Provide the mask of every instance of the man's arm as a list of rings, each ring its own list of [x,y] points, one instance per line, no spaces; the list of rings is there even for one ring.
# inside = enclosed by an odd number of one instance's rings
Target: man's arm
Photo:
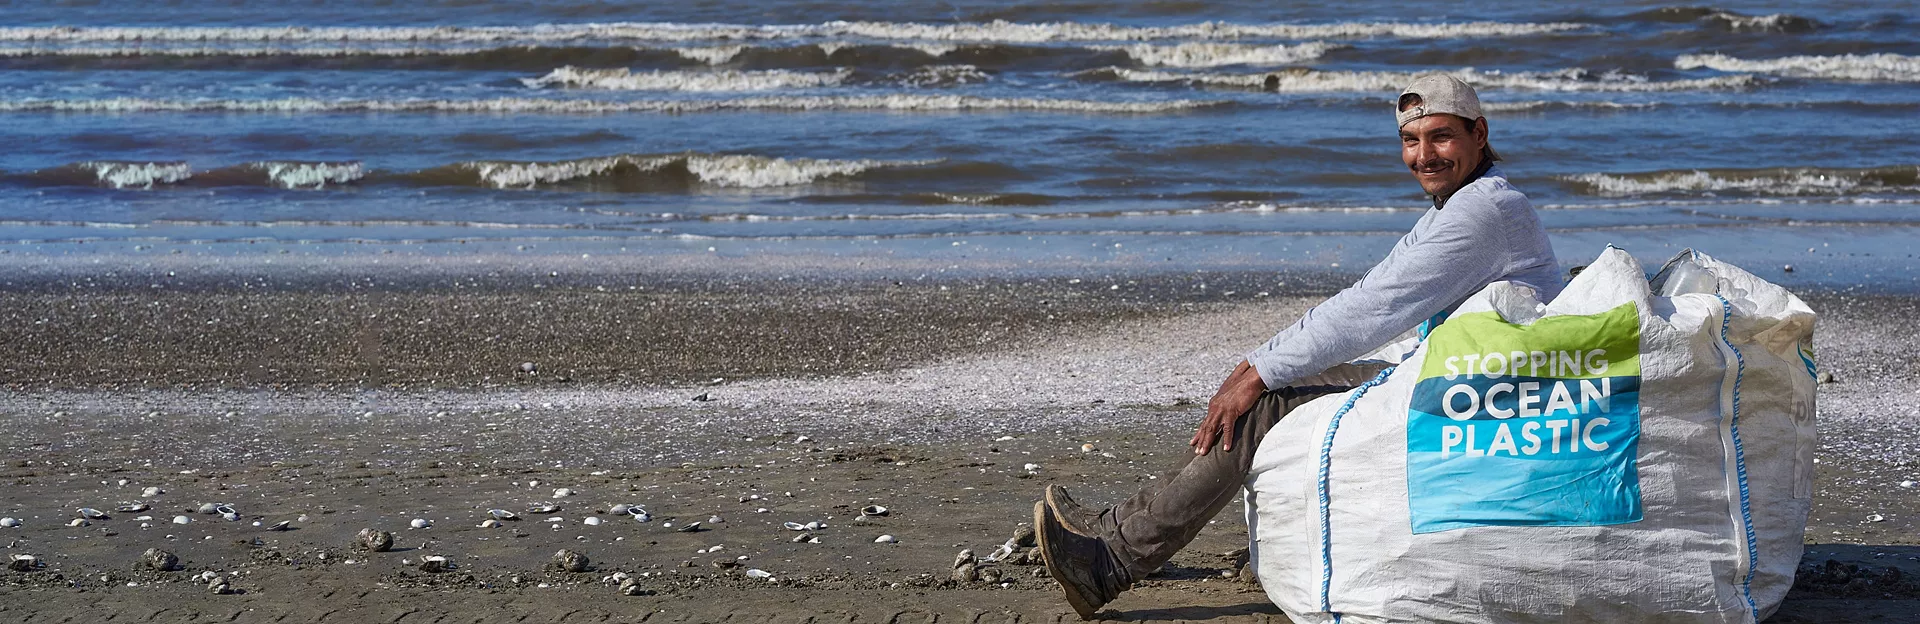
[[[1354,284],[1311,310],[1252,353],[1231,373],[1209,403],[1209,411],[1190,443],[1197,455],[1206,455],[1217,441],[1230,452],[1234,424],[1267,391],[1358,357],[1380,346],[1500,277],[1508,243],[1504,238],[1501,212],[1490,202],[1458,202],[1429,227],[1406,235],[1385,259]]]
[[[1410,233],[1397,244],[1392,252],[1358,282],[1311,309],[1292,325],[1247,355],[1248,361],[1268,387],[1275,388],[1365,354],[1384,344],[1500,277],[1507,251],[1502,212],[1485,198],[1478,201],[1456,202],[1426,228]]]

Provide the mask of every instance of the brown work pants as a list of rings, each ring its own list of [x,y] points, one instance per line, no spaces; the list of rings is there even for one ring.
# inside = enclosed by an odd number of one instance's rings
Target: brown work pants
[[[1203,457],[1187,453],[1182,465],[1103,514],[1098,528],[1109,547],[1135,580],[1159,568],[1188,543],[1229,503],[1243,490],[1254,456],[1264,436],[1277,422],[1297,407],[1325,395],[1344,392],[1367,382],[1385,367],[1344,364],[1286,387],[1265,392],[1253,407],[1234,424],[1232,451],[1223,451],[1218,445]]]

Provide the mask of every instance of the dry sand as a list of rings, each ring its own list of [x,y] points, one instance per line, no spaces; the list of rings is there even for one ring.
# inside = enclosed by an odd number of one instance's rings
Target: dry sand
[[[0,343],[9,347],[0,417],[0,514],[25,523],[0,532],[8,553],[33,553],[46,565],[31,572],[0,572],[0,612],[18,621],[674,621],[1074,621],[1051,582],[1018,561],[993,565],[1002,582],[952,582],[948,564],[963,547],[984,555],[1011,535],[1043,484],[1057,480],[1088,500],[1114,500],[1175,463],[1211,389],[1239,355],[1338,282],[1254,273],[922,280],[722,279],[665,275],[558,276],[396,272],[359,286],[349,278],[239,271],[151,288],[155,273],[16,275],[0,295]],[[1900,485],[1920,478],[1920,400],[1911,297],[1812,296],[1822,318],[1817,344],[1824,368],[1838,376],[1821,394],[1821,448],[1806,574],[1776,621],[1902,620],[1920,612],[1920,489]],[[1256,586],[1231,578],[1245,525],[1227,512],[1170,566],[1109,607],[1110,617],[1128,620],[1284,621]],[[394,532],[395,552],[359,553],[350,547],[362,527]],[[594,569],[578,574],[542,569],[560,548],[588,554]],[[135,570],[135,561],[150,547],[178,554],[181,571]],[[653,517],[646,523],[608,513],[613,503],[643,504]],[[647,595],[621,596],[608,576],[632,574]],[[67,527],[80,506],[109,510],[112,518]],[[490,507],[520,511],[521,520],[480,528]],[[195,578],[211,571],[238,593],[216,596]],[[206,502],[231,503],[238,522],[197,512]],[[428,555],[448,557],[453,570],[427,573],[417,566]],[[826,524],[798,544],[784,522]],[[857,522],[859,508],[886,505],[890,515]],[[152,510],[114,514],[112,506],[139,499]],[[536,502],[560,505],[553,513],[525,513]]]

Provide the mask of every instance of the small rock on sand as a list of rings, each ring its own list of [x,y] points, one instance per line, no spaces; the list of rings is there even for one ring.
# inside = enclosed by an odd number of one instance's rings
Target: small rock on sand
[[[393,535],[388,532],[367,528],[359,532],[356,543],[360,549],[371,552],[385,552],[391,549],[394,541]]]
[[[142,556],[140,562],[141,567],[157,571],[171,571],[179,568],[179,560],[177,556],[169,552],[155,548],[147,550]]]
[[[548,567],[554,570],[573,573],[586,572],[589,566],[589,559],[585,554],[563,549],[555,553]]]

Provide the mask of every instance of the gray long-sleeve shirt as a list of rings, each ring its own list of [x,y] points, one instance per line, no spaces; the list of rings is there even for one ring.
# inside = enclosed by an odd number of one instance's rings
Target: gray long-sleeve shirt
[[[1558,265],[1545,231],[1528,199],[1511,185],[1496,166],[1423,215],[1410,232],[1400,239],[1386,258],[1369,270],[1358,282],[1311,309],[1298,320],[1246,356],[1269,388],[1278,388],[1366,354],[1390,342],[1440,312],[1449,311],[1491,282],[1511,281],[1534,289],[1545,302],[1561,291]]]

